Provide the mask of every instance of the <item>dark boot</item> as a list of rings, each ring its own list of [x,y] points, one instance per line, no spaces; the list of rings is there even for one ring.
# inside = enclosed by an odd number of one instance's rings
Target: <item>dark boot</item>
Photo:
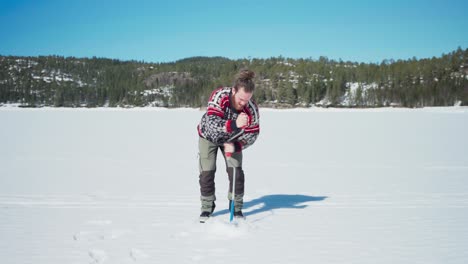
[[[243,214],[241,209],[242,207],[243,206],[239,207],[238,207],[237,203],[236,205],[236,200],[235,203],[235,207],[234,214],[234,218],[239,219],[245,219],[244,215]],[[229,201],[229,211],[231,212],[232,205],[232,201],[230,199]]]

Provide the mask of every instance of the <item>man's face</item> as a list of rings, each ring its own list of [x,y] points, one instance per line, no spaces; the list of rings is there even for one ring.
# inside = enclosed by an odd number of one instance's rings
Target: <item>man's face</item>
[[[240,87],[237,91],[233,87],[232,89],[233,101],[233,105],[236,110],[241,111],[249,101],[252,97],[253,94],[245,91],[244,87]]]

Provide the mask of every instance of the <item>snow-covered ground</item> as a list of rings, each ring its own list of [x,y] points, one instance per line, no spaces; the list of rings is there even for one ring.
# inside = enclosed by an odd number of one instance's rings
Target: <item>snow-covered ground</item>
[[[235,225],[228,222],[227,181],[221,156],[218,160],[217,187],[218,204],[215,217],[205,224],[198,223],[199,199],[196,125],[203,112],[189,109],[164,110],[160,109],[34,109],[0,108],[0,262],[9,264],[118,263],[256,263],[468,263],[468,108],[452,108],[344,110],[338,109],[279,110],[261,109],[261,136],[255,145],[244,152],[244,166],[246,181],[245,214],[248,219]]]

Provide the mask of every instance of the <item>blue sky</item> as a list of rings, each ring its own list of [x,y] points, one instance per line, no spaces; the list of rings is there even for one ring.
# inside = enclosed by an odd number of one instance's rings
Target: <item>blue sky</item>
[[[386,59],[428,58],[450,52],[460,47],[464,49],[468,48],[468,1],[456,0],[434,1],[402,1],[398,0],[388,1],[305,0],[257,1],[183,0],[161,1],[77,0],[73,1],[53,0],[0,0],[0,54],[24,56],[53,55],[84,57],[94,56],[127,60],[143,60],[147,62],[167,62],[194,56],[221,56],[233,59],[242,58],[265,58],[281,56],[295,58],[310,58],[317,59],[321,56],[347,61],[368,62],[379,62]]]

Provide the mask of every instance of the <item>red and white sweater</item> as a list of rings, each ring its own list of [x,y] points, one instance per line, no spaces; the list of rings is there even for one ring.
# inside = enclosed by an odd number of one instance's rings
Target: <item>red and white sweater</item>
[[[243,112],[248,115],[248,125],[243,128],[245,133],[234,142],[236,151],[237,152],[247,148],[255,142],[260,132],[259,121],[259,114],[258,107],[252,98],[241,111],[237,111],[231,104],[230,100],[231,96],[231,87],[221,87],[213,91],[208,102],[207,112],[203,116],[197,128],[200,136],[220,146],[225,143],[242,128],[236,128],[235,122],[239,114]]]

